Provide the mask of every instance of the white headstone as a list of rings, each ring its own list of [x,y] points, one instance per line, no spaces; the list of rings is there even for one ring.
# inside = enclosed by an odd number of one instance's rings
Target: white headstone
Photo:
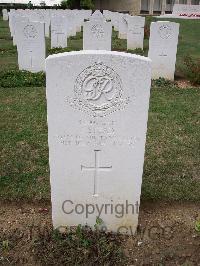
[[[100,20],[100,21],[104,20],[104,17],[102,13],[98,10],[96,10],[92,15],[90,19],[91,21],[91,19],[94,20]]]
[[[110,22],[105,22],[103,17],[102,19],[91,19],[91,21],[85,22],[83,28],[83,49],[86,50],[111,50],[112,29],[112,26]]]
[[[19,15],[14,15],[12,19],[13,27],[12,26],[13,30],[13,45],[17,45],[19,37],[19,34],[18,33],[21,29],[17,27],[20,27],[21,23],[20,25],[20,22],[24,22],[28,23],[29,19],[28,17],[22,16],[18,14]]]
[[[119,21],[120,13],[116,12],[113,12],[109,15],[111,15],[111,20],[113,27],[114,25],[114,30],[117,31],[119,31]]]
[[[51,18],[51,48],[60,47],[65,48],[63,47],[67,47],[67,31],[66,22],[65,24],[66,19],[63,17],[59,16],[55,16]]]
[[[8,13],[9,19],[9,27],[12,38],[13,36],[13,18],[15,14],[15,10],[14,9],[10,9],[10,12]]]
[[[50,34],[50,14],[49,10],[43,10],[44,14],[43,12],[44,16],[45,30],[45,36],[48,37],[50,36],[49,32]]]
[[[26,70],[31,72],[35,72],[44,71],[45,69],[45,42],[44,27],[44,23],[36,22],[19,22],[18,29],[19,29],[17,33],[19,37],[18,38],[17,44],[18,56],[18,61],[19,69],[22,70]]]
[[[8,20],[8,13],[7,9],[3,9],[2,12],[3,16],[3,20],[6,21]]]
[[[111,20],[111,16],[112,18],[111,14],[112,12],[108,10],[103,10],[103,15],[106,20]]]
[[[127,49],[129,49],[133,50],[139,48],[143,49],[144,33],[145,18],[144,17],[136,16],[128,16],[127,20],[128,22],[127,42]]]
[[[75,14],[70,13],[66,15],[65,14],[66,24],[68,35],[68,37],[72,36],[76,36],[76,30],[77,26],[76,23],[76,19],[74,15]]]
[[[121,39],[127,39],[127,31],[128,29],[127,16],[126,14],[121,14],[120,12],[119,17],[119,33],[118,37]]]
[[[183,4],[174,4],[173,9],[173,14],[179,14],[183,13],[187,14],[196,13],[200,13],[200,5],[193,5],[189,4],[191,5]]]
[[[156,79],[162,77],[170,80],[174,80],[174,76],[176,60],[177,47],[178,43],[179,28],[179,24],[177,23],[165,21],[160,21],[151,23],[150,32],[149,49],[148,56],[152,61],[152,79]]]
[[[137,227],[144,157],[151,79],[151,64],[148,58],[138,56],[125,53],[102,51],[81,51],[49,56],[46,60],[47,88],[48,133],[51,187],[52,214],[54,227],[85,225],[94,226],[98,216],[109,231],[134,233]]]

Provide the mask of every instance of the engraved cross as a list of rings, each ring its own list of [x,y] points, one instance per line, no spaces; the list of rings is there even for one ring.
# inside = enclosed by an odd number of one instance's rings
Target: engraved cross
[[[33,67],[33,63],[32,52],[34,52],[30,49],[29,51],[30,55],[30,63],[31,67],[30,65],[31,69]]]
[[[86,170],[95,172],[94,173],[94,189],[93,196],[98,196],[97,189],[97,185],[98,181],[97,179],[97,175],[99,171],[110,171],[112,168],[112,166],[100,166],[100,161],[99,163],[100,156],[99,156],[101,151],[99,150],[94,150],[95,155],[94,166],[89,167],[81,165],[81,171]]]

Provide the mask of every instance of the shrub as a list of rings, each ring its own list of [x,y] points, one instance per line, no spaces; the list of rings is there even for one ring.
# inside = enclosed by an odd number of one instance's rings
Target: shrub
[[[65,9],[69,8],[68,1],[66,0],[62,0],[60,5],[61,7],[61,8]]]
[[[6,88],[13,87],[36,87],[45,86],[45,72],[33,73],[27,71],[13,70],[8,70],[10,71],[6,71],[0,72],[0,87]]]
[[[80,0],[80,4],[81,8],[86,9],[94,9],[94,1],[92,0]]]
[[[76,51],[76,49],[70,48],[51,48],[53,49],[49,49],[48,52],[49,55],[61,53],[67,52]]]
[[[150,29],[149,25],[145,25],[144,30],[144,39],[149,39],[150,35]]]
[[[129,50],[131,49],[127,50],[128,53],[135,54],[143,56],[144,55],[144,51],[140,48],[136,48],[135,50]]]
[[[83,227],[80,225],[76,228],[66,228],[66,232],[61,234],[58,230],[53,231],[48,228],[45,230],[40,232],[38,236],[35,239],[33,246],[35,256],[36,264],[43,265],[52,265],[52,261],[56,261],[56,265],[125,265],[127,259],[122,249],[122,245],[124,238],[119,235],[110,233],[106,233],[97,230],[93,231],[88,227]]]
[[[157,79],[153,80],[152,85],[154,87],[160,88],[162,87],[171,88],[176,86],[176,82],[175,84],[173,81],[165,79],[166,78],[159,77],[159,79]]]
[[[194,85],[200,85],[200,58],[196,59],[195,59],[190,56],[186,56],[183,61],[183,65],[182,70],[186,78]]]

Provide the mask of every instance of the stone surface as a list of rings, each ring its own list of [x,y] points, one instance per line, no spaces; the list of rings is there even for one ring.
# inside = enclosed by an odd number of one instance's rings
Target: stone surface
[[[144,157],[151,79],[151,61],[147,58],[125,53],[103,51],[81,51],[49,56],[46,60],[47,84],[47,96],[48,135],[51,185],[52,216],[54,228],[65,226],[89,225],[93,228],[96,223],[96,219],[99,215],[105,229],[116,232],[128,231],[134,233],[137,227]]]
[[[200,13],[200,5],[195,5],[179,4],[175,4],[173,7],[173,14],[179,14],[184,13],[188,14],[195,13]]]
[[[145,18],[144,17],[136,16],[128,16],[127,19],[128,24],[127,39],[127,49],[129,49],[133,50],[139,48],[143,49],[144,33]]]
[[[102,19],[91,19],[91,21],[85,22],[83,28],[83,49],[86,50],[111,50],[112,29],[112,26],[110,22],[105,22],[103,16]]]
[[[150,32],[149,49],[148,56],[152,61],[152,78],[155,79],[162,77],[170,80],[174,80],[174,76],[176,60],[177,47],[178,43],[179,27],[178,23],[164,21],[155,22],[151,23]]]
[[[6,21],[8,20],[8,13],[7,9],[2,9],[3,20]]]
[[[51,18],[51,48],[54,48],[59,47],[63,48],[67,47],[67,34],[66,19],[63,17],[59,16],[55,16]]]
[[[119,31],[119,19],[120,13],[116,12],[111,12],[110,16],[111,14],[111,21],[115,31]]]
[[[90,19],[90,21],[96,20],[100,20],[100,21],[104,20],[104,16],[103,15],[100,11],[101,10],[96,10],[92,15]]]
[[[120,12],[119,17],[119,31],[118,38],[123,39],[127,39],[127,31],[128,29],[127,16],[126,14],[121,14]]]
[[[26,70],[31,72],[35,72],[44,71],[45,69],[45,42],[44,27],[44,23],[36,22],[19,22],[18,25],[18,32],[17,30],[18,38],[17,45],[18,57],[18,61],[19,69],[22,70]]]
[[[21,30],[20,27],[20,22],[24,22],[28,23],[29,19],[30,18],[17,14],[13,16],[12,20],[13,26],[12,25],[13,31],[13,45],[17,45],[19,37],[18,31],[19,32]]]
[[[172,18],[189,19],[200,19],[200,5],[182,4],[177,4],[175,3],[173,7],[173,11],[172,14],[167,14],[159,16],[159,18]]]

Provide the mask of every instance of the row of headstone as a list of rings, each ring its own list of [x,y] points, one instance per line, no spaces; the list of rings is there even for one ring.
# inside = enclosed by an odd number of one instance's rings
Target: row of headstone
[[[115,12],[104,11],[103,15],[100,11],[96,11],[91,17],[89,22],[84,22],[83,35],[83,44],[84,50],[111,50],[112,26],[113,26],[116,31],[120,31],[118,37],[121,39],[127,39],[127,49],[131,49],[133,50],[139,48],[143,49],[144,32],[145,18],[137,16],[132,16]]]
[[[51,24],[52,46],[61,45],[65,46],[67,37],[79,30],[82,22],[84,26],[84,47],[91,45],[96,51],[88,51],[73,52],[49,56],[46,60],[46,81],[49,155],[51,188],[52,215],[53,225],[56,228],[85,225],[95,228],[97,218],[101,219],[101,230],[122,233],[134,234],[137,229],[139,210],[144,158],[151,80],[151,59],[126,53],[104,51],[111,49],[112,24],[118,30],[121,38],[128,38],[129,34],[138,35],[144,31],[144,18],[118,16],[107,13],[111,18],[111,22],[105,22],[109,18],[103,17],[98,10],[86,23],[79,18],[77,23],[72,23],[62,15],[53,14],[50,18]],[[17,45],[20,69],[30,69],[36,72],[44,69],[45,47],[45,33],[47,34],[48,19],[39,19],[33,12],[30,17],[22,16],[10,16],[13,36]],[[179,24],[168,22],[156,22],[151,24],[149,56],[152,60],[153,70],[159,71],[157,67],[159,60],[163,60],[159,68],[169,65],[168,77],[172,78],[170,71],[174,69],[178,37],[178,30]],[[98,43],[99,39],[104,40],[108,39],[107,43]],[[105,50],[97,51],[99,44]],[[138,36],[138,43],[144,39]],[[125,29],[125,24],[130,25]],[[163,70],[162,75],[167,74]]]
[[[45,37],[49,37],[50,33],[50,29],[51,19],[56,16],[57,17],[64,18],[65,20],[65,25],[63,26],[67,27],[68,36],[75,36],[77,31],[81,31],[81,27],[85,19],[88,19],[91,15],[92,11],[90,10],[44,10],[28,10],[30,9],[22,10],[18,9],[18,10],[11,9],[9,13],[9,25],[11,33],[11,37],[15,35],[15,30],[16,20],[25,18],[29,20],[29,21],[33,21],[40,22],[45,24]]]
[[[167,14],[160,16],[163,18],[173,18],[190,19],[200,19],[200,5],[184,4],[174,4],[172,14]]]
[[[151,23],[150,32],[149,49],[148,56],[152,61],[152,78],[155,79],[162,77],[167,79],[174,80],[174,76],[176,60],[177,47],[178,43],[179,27],[179,23],[167,22],[162,22],[158,21],[160,22]],[[116,12],[114,15],[114,22],[112,19],[113,12],[108,11],[104,13],[104,17],[100,11],[96,11],[92,16],[89,22],[85,22],[83,30],[83,36],[84,50],[111,50],[111,45],[112,31],[111,22],[114,27],[116,26]],[[145,18],[137,16],[132,16],[125,14],[120,14],[118,22],[119,37],[123,39],[127,39],[127,48],[133,50],[139,48],[143,49],[144,32]],[[106,22],[106,19],[112,21],[110,22]]]
[[[45,37],[49,37],[50,33],[49,34],[50,24],[51,26],[51,48],[58,47],[67,47],[67,38],[70,36],[75,36],[77,31],[80,31],[85,19],[88,19],[91,15],[92,11],[88,10],[76,11],[78,10],[15,10],[11,9],[9,13],[9,24],[11,35],[13,38],[13,44],[17,45],[18,57],[18,64],[20,70],[27,70],[33,72],[45,71],[45,58],[46,52]],[[77,11],[79,12],[77,18],[76,20]]]
[[[74,19],[72,15],[74,11],[53,10],[49,19],[36,10],[28,10],[28,13],[25,17],[25,10],[21,10],[17,12],[12,10],[9,14],[9,21],[11,33],[13,37],[13,43],[17,45],[19,69],[28,70],[34,72],[41,71],[45,71],[45,36],[49,35],[48,32],[49,25],[51,25],[51,48],[58,47],[67,47],[67,37],[76,35],[83,25],[83,50],[104,50],[111,51],[112,35],[112,26],[119,30],[119,38],[127,38],[127,49],[134,49],[139,48],[143,49],[144,31],[145,17],[131,16],[123,13],[119,16],[117,12],[105,11],[103,14],[97,10],[91,16],[91,11],[80,11],[78,18],[78,22]],[[174,78],[179,29],[179,24],[170,22],[156,22],[151,24],[148,56],[152,61],[152,79],[162,77],[173,80]]]
[[[200,5],[193,5],[189,4],[191,5],[183,4],[174,4],[173,9],[172,15],[173,14],[183,14],[181,13],[193,14],[195,13],[200,14]]]

